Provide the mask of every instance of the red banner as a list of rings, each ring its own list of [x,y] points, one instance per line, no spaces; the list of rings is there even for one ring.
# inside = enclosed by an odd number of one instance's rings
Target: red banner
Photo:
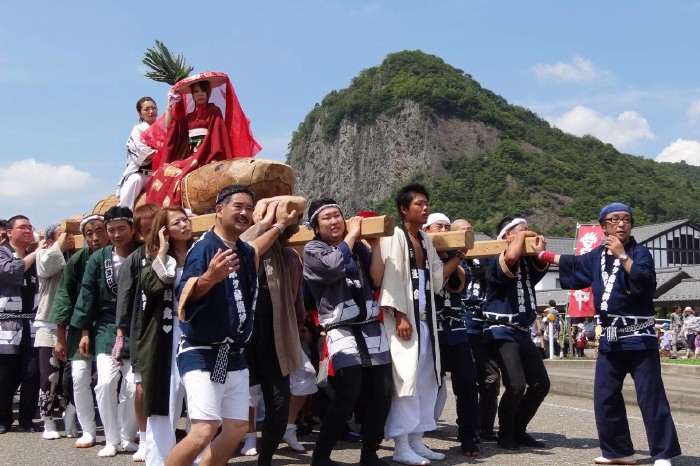
[[[568,313],[570,317],[592,317],[597,314],[594,304],[593,296],[590,287],[585,289],[569,291],[569,296]],[[579,225],[577,231],[577,238],[575,246],[575,254],[578,255],[584,254],[589,252],[600,244],[604,235],[601,226],[597,225]]]

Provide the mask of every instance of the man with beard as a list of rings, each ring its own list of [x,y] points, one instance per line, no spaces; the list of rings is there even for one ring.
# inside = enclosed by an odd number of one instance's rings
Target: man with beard
[[[273,244],[286,228],[296,222],[297,211],[287,212],[287,205],[283,203],[275,209],[269,209],[262,223],[270,228],[248,245],[240,237],[253,223],[255,195],[249,188],[241,185],[231,185],[222,189],[216,197],[215,226],[200,238],[188,252],[180,285],[178,311],[181,321],[182,337],[177,358],[177,363],[187,394],[188,413],[192,423],[191,431],[170,453],[166,461],[167,466],[190,466],[202,450],[202,465],[225,465],[247,431],[248,422],[249,376],[243,350],[251,336],[258,291],[258,278],[257,269],[260,258]],[[220,425],[221,433],[214,438]]]

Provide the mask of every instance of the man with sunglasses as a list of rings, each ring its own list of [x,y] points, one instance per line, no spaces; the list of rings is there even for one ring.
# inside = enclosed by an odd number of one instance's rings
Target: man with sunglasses
[[[39,429],[32,421],[38,404],[39,384],[38,350],[33,347],[33,336],[31,330],[37,311],[38,282],[35,260],[39,250],[45,248],[45,241],[39,241],[39,247],[30,253],[26,252],[30,245],[35,242],[34,230],[28,218],[22,215],[18,215],[9,219],[7,233],[8,241],[0,246],[0,434],[8,433],[13,422],[12,402],[14,393],[20,385],[19,421],[20,427],[29,432],[34,432]]]
[[[594,407],[599,440],[602,456],[595,458],[593,463],[636,465],[622,390],[625,377],[630,373],[634,380],[638,404],[643,416],[650,452],[657,466],[671,466],[671,458],[681,454],[679,442],[661,377],[658,340],[655,334],[653,301],[656,284],[654,260],[647,248],[638,244],[630,234],[634,223],[631,207],[616,201],[602,208],[598,219],[607,237],[600,246],[581,256],[559,255],[545,251],[538,255],[545,262],[559,264],[561,285],[564,289],[579,289],[591,286],[603,331],[600,339],[594,385]]]

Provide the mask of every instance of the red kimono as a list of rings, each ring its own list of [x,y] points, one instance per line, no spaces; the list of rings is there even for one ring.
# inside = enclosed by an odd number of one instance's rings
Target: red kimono
[[[173,120],[166,133],[161,119],[152,125],[142,138],[150,141],[159,151],[153,162],[154,173],[147,187],[147,202],[161,206],[180,205],[181,198],[180,183],[190,172],[208,163],[230,159],[236,157],[252,157],[262,149],[251,133],[248,120],[239,104],[237,97],[228,77],[224,73],[207,72],[179,81],[172,89],[182,89],[183,99],[171,109]],[[203,106],[196,107],[188,114],[186,109],[194,104],[190,94],[186,94],[192,83],[202,79],[208,79],[212,84],[210,102]],[[200,128],[206,129],[206,135],[197,139],[190,136],[190,131]]]

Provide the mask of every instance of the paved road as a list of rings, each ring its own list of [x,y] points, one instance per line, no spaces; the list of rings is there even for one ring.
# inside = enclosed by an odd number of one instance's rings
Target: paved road
[[[429,446],[447,453],[447,459],[432,464],[441,466],[471,464],[490,464],[504,466],[542,465],[547,466],[591,464],[593,458],[599,455],[591,401],[587,399],[550,395],[531,424],[531,430],[536,437],[545,440],[549,447],[539,450],[525,449],[515,453],[505,453],[492,443],[482,445],[483,456],[478,459],[468,459],[460,456],[459,445],[455,440],[456,430],[454,423],[454,403],[449,399],[438,431],[429,434],[426,442]],[[130,454],[120,453],[115,458],[101,459],[96,456],[98,449],[76,450],[73,446],[73,440],[65,439],[50,441],[42,440],[39,434],[13,432],[0,436],[0,465],[47,465],[54,466],[133,465]],[[684,454],[673,463],[677,466],[700,466],[700,415],[674,412],[674,416]],[[641,416],[637,408],[628,408],[629,421],[640,464],[653,464],[649,457]],[[358,444],[340,443],[332,458],[344,464],[356,464],[359,460]],[[282,448],[273,465],[309,465],[310,453],[298,454]],[[378,454],[390,460],[392,442],[386,442]],[[249,458],[239,456],[231,460],[230,464],[256,464]],[[312,447],[315,436],[299,438],[308,449]]]

